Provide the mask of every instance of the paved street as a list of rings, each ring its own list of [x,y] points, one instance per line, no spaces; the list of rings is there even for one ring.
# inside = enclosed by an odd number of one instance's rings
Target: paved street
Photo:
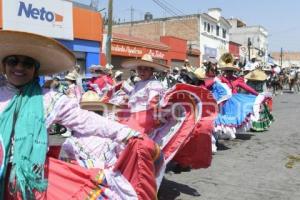
[[[256,133],[249,137],[240,138],[233,141],[221,141],[222,149],[214,155],[212,165],[209,169],[196,170],[179,174],[168,173],[165,177],[165,179],[160,189],[159,196],[160,200],[184,199],[189,200],[194,199],[213,200],[300,200],[300,164],[299,160],[300,156],[300,94],[293,94],[285,93],[274,98],[273,111],[276,120],[268,132],[260,133]],[[198,192],[202,196],[194,196]]]

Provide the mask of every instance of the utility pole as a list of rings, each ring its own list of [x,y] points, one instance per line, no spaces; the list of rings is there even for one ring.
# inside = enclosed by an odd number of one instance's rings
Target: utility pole
[[[282,69],[283,56],[283,48],[281,48],[280,55],[280,65]]]
[[[112,24],[113,8],[113,0],[109,0],[108,11],[108,26],[107,24],[108,29],[107,33],[106,50],[106,55],[107,63],[110,64],[111,64],[111,48],[112,32]]]
[[[131,15],[131,22],[130,20],[131,24],[131,25],[129,33],[130,37],[132,35],[132,31],[134,18],[134,9],[131,5],[130,11]]]
[[[251,41],[251,40],[248,36],[247,48],[248,46],[248,61],[250,61],[250,48],[252,44]]]

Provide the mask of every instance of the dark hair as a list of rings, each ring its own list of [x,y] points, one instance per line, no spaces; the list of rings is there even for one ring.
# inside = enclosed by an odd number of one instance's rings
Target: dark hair
[[[197,77],[193,72],[190,72],[186,73],[184,77],[183,77],[186,83],[197,86],[203,85],[204,83],[204,81],[197,78]]]
[[[210,62],[209,62],[206,67],[206,72],[207,74],[210,70],[211,71],[215,74],[219,73],[217,71],[217,67],[215,66]]]

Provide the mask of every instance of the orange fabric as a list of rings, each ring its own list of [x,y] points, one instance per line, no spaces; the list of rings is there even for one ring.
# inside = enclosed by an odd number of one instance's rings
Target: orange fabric
[[[137,193],[138,199],[142,200],[146,200],[156,199],[156,195],[157,187],[156,189],[155,170],[154,166],[155,148],[155,143],[145,135],[138,139],[130,139],[124,152],[120,156],[115,166],[114,170],[118,170],[122,172],[122,173],[131,184]]]

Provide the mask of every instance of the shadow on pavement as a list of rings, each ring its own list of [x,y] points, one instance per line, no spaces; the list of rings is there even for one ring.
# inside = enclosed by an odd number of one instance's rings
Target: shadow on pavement
[[[245,140],[250,140],[253,135],[254,137],[254,134],[248,133],[244,134],[236,134],[236,139]]]
[[[161,200],[173,200],[177,198],[182,193],[195,197],[197,196],[201,196],[201,195],[196,189],[192,188],[187,185],[175,182],[164,178],[160,187],[160,189],[158,193],[158,199]]]
[[[223,140],[223,142],[219,141],[218,141],[216,145],[217,145],[217,149],[218,151],[222,151],[226,150],[231,149],[231,148],[225,145],[224,142]]]

